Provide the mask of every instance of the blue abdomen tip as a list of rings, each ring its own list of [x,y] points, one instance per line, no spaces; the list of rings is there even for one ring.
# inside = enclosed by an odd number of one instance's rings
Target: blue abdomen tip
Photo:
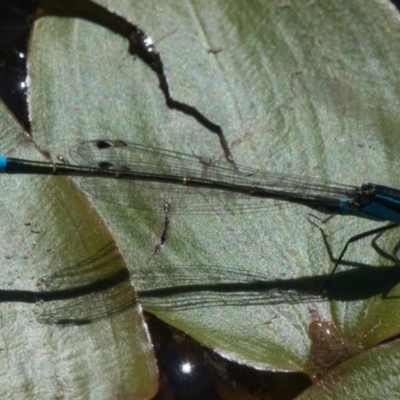
[[[6,172],[7,162],[7,158],[8,157],[0,156],[0,173],[2,173]]]

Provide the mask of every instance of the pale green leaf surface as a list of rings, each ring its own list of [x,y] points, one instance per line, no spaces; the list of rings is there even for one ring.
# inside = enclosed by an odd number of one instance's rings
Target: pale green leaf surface
[[[136,23],[155,38],[164,61],[173,96],[196,106],[210,118],[221,123],[230,142],[245,140],[233,150],[238,163],[279,171],[331,178],[346,183],[359,183],[368,180],[395,185],[391,172],[398,153],[393,122],[397,113],[397,98],[392,50],[383,34],[396,35],[394,12],[375,4],[374,28],[365,27],[367,16],[343,3],[319,4],[292,3],[291,7],[281,8],[278,4],[253,2],[240,6],[235,2],[195,3],[132,4],[121,2],[117,11]],[[296,293],[252,288],[251,282],[325,275],[330,267],[320,234],[307,220],[307,210],[289,208],[280,212],[244,215],[174,216],[166,246],[160,256],[152,255],[165,223],[162,217],[124,209],[97,200],[96,205],[121,249],[145,307],[227,356],[257,366],[292,370],[301,368],[308,351],[307,327],[309,303]],[[127,42],[100,27],[81,20],[44,19],[37,24],[32,44],[32,111],[35,139],[53,154],[61,153],[78,140],[105,137],[120,138],[175,150],[214,156],[221,154],[217,138],[184,115],[166,108],[154,74],[139,60],[126,55]],[[374,310],[382,307],[380,299],[335,305],[333,317],[345,332],[349,323],[354,336],[360,317],[368,313],[375,325]],[[376,224],[351,218],[336,220],[326,226],[336,255],[347,238]],[[351,249],[351,259],[375,265],[382,262],[366,242]],[[177,297],[148,297],[149,289],[175,288],[182,280],[189,292]],[[224,288],[231,283],[242,283],[243,287],[230,293],[219,289],[220,282]],[[319,313],[330,319],[330,303],[321,303]],[[375,340],[386,338],[389,329],[386,325],[379,333]],[[216,56],[207,52],[214,45],[224,50]],[[393,301],[386,301],[388,314],[393,308]],[[381,59],[386,56],[389,66],[383,67]],[[199,283],[205,286],[198,289],[189,287]],[[369,335],[368,331],[355,336]]]
[[[115,246],[107,229],[87,202],[72,186],[68,178],[48,178],[28,176],[2,176],[2,198],[0,204],[2,222],[0,227],[2,276],[1,295],[1,353],[3,361],[0,367],[0,398],[48,398],[63,397],[107,399],[125,396],[145,400],[157,391],[157,372],[152,348],[133,289],[126,271],[126,266]],[[39,151],[18,133],[18,125],[0,108],[1,150],[11,156],[40,159]],[[123,280],[105,290],[96,291],[94,286],[122,272]]]
[[[164,62],[173,97],[195,106],[211,119],[221,124],[238,163],[258,168],[330,179],[344,183],[359,184],[370,181],[398,187],[398,156],[400,149],[397,133],[399,102],[399,30],[397,13],[385,2],[292,2],[178,1],[132,3],[127,1],[101,2],[140,26],[155,40]],[[310,345],[307,333],[311,308],[317,309],[323,319],[331,320],[348,340],[369,347],[399,332],[397,273],[389,268],[393,263],[379,256],[367,239],[351,247],[347,259],[370,266],[356,273],[338,273],[328,301],[310,292],[323,282],[332,266],[319,231],[307,221],[308,210],[291,207],[270,213],[262,212],[243,215],[213,214],[198,216],[175,215],[162,254],[155,256],[154,251],[165,224],[156,205],[152,206],[157,213],[145,213],[90,199],[113,238],[120,249],[144,308],[188,333],[196,339],[227,357],[260,368],[302,371],[307,360]],[[103,137],[118,138],[179,151],[218,157],[223,155],[217,138],[188,117],[166,108],[156,77],[141,61],[127,56],[127,42],[103,28],[82,20],[47,18],[37,22],[32,40],[30,64],[33,135],[38,146],[51,154],[68,156],[68,149],[78,141]],[[338,217],[323,226],[328,235],[335,256],[350,236],[378,226],[374,222]],[[389,253],[399,236],[397,231],[381,236],[378,244]],[[23,147],[16,147],[15,154],[27,156]],[[214,47],[223,49],[218,55],[207,52]],[[93,212],[87,203],[80,213]],[[392,299],[381,299],[388,292]],[[39,204],[32,196],[32,206]]]
[[[299,396],[297,400],[315,400],[319,399],[328,400],[338,399],[336,400],[356,398],[359,399],[382,398],[395,398],[400,389],[400,382],[398,376],[399,366],[400,345],[398,340],[396,340],[373,349],[353,359],[348,362],[344,363]]]

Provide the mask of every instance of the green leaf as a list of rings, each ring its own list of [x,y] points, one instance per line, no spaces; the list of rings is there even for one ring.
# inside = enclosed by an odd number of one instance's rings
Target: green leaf
[[[399,391],[399,382],[398,378],[399,364],[399,340],[394,341],[380,346],[362,354],[359,356],[341,365],[310,388],[296,398],[300,400],[358,398],[395,398],[395,393]]]
[[[142,317],[141,310],[130,282],[125,263],[115,246],[113,238],[94,210],[89,207],[87,202],[71,185],[68,177],[2,176],[3,195],[1,200],[2,222],[0,230],[2,246],[2,263],[1,318],[3,330],[1,347],[7,362],[1,363],[2,397],[39,398],[50,394],[74,393],[73,398],[93,396],[97,398],[113,398],[117,393],[138,398],[147,398],[155,393],[157,385],[156,367],[153,352]],[[31,159],[43,158],[33,144],[18,134],[18,127],[1,108],[2,152]]]
[[[174,214],[162,254],[154,255],[165,222],[156,203],[151,214],[87,198],[73,190],[66,178],[12,177],[3,198],[5,213],[18,213],[19,222],[9,217],[3,240],[21,260],[14,269],[25,278],[25,250],[19,242],[31,241],[32,233],[22,225],[35,217],[41,232],[48,232],[41,246],[35,247],[29,268],[39,277],[44,273],[36,264],[51,265],[54,273],[90,257],[110,241],[118,247],[144,310],[150,311],[226,357],[248,365],[269,370],[304,371],[311,348],[307,329],[312,320],[310,308],[317,310],[321,319],[332,321],[342,336],[366,350],[399,333],[398,298],[398,275],[392,267],[393,262],[380,256],[367,239],[350,246],[346,259],[357,267],[337,274],[325,299],[315,293],[333,268],[319,230],[308,221],[309,210],[290,206],[275,212],[260,211],[246,214],[212,213],[203,216]],[[106,1],[100,2],[139,26],[154,39],[162,57],[173,98],[194,105],[210,119],[221,124],[237,163],[266,170],[316,177],[357,185],[370,181],[398,187],[398,158],[400,144],[397,136],[399,28],[397,12],[386,2],[266,2],[253,0],[246,2],[156,2]],[[99,138],[116,138],[209,157],[223,157],[218,138],[185,115],[167,108],[155,74],[139,60],[127,55],[128,42],[104,28],[80,19],[42,18],[36,23],[30,47],[30,104],[35,148],[24,143],[4,115],[3,151],[12,156],[40,158],[39,149],[68,157],[68,149],[78,141]],[[115,318],[136,326],[134,335],[125,330],[123,343],[131,347],[139,334],[150,380],[154,379],[154,363],[139,314],[131,309],[136,321],[124,314],[83,327],[66,328],[73,347],[84,342],[82,337],[104,341],[104,332],[96,324],[105,324],[109,329]],[[377,226],[376,222],[338,216],[322,226],[336,257],[351,236]],[[119,365],[113,372],[130,378],[137,372],[122,361],[129,353],[117,353],[122,341],[115,337],[113,345],[104,343],[114,360],[96,360],[101,368]],[[35,330],[52,329],[53,339],[67,334],[58,327],[41,327],[32,316],[31,306],[22,305]],[[390,254],[399,234],[395,230],[380,237],[377,244]],[[91,375],[91,368],[73,359],[74,374],[81,376],[84,367],[91,386],[105,373]],[[6,310],[16,319],[21,306],[14,305]],[[33,354],[34,340],[24,346],[24,355]],[[113,378],[108,376],[102,383],[111,391]],[[120,377],[123,393],[128,393],[127,383]],[[41,388],[47,387],[45,378],[39,379]],[[54,249],[51,256],[44,252],[46,248]],[[114,332],[122,332],[118,321]],[[20,330],[29,325],[17,323]],[[216,54],[208,50],[221,48]]]

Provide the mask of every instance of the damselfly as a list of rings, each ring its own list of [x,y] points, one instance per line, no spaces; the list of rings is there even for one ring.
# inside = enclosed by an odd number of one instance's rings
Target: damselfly
[[[252,168],[232,165],[232,163],[150,147],[118,140],[95,140],[80,143],[71,150],[71,156],[80,165],[34,161],[0,156],[0,173],[22,174],[66,175],[83,177],[81,187],[92,196],[137,209],[136,199],[144,193],[149,193],[160,201],[160,209],[164,209],[161,205],[170,202],[174,211],[184,211],[188,213],[199,213],[211,210],[222,211],[226,208],[242,211],[252,210],[283,202],[298,204],[329,215],[350,215],[376,221],[388,221],[390,224],[354,236],[348,240],[336,262],[330,276],[335,272],[351,243],[371,235],[378,234],[396,227],[400,224],[400,190],[385,186],[368,183],[357,186],[345,185],[301,176],[263,171]],[[393,254],[396,260],[400,242],[393,248]]]

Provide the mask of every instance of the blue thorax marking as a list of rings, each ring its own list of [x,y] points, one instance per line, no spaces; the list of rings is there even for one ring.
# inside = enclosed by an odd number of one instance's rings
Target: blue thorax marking
[[[355,214],[354,213],[347,198],[336,199],[328,198],[324,199],[326,200],[320,200],[320,204],[312,206],[312,208],[320,212],[328,214],[345,215]]]
[[[379,185],[374,185],[374,192],[369,195],[370,199],[369,203],[364,205],[360,205],[357,210],[354,210],[354,215],[373,220],[384,221],[390,221],[396,223],[400,223],[400,191],[396,189]]]

